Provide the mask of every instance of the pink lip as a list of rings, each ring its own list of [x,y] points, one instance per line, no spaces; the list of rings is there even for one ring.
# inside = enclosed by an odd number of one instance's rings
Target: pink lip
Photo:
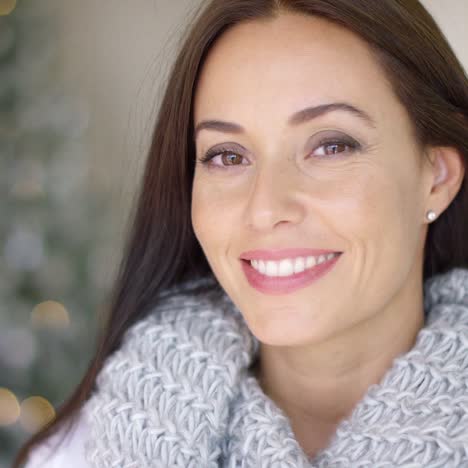
[[[312,268],[307,269],[302,272],[285,277],[269,277],[262,274],[253,268],[248,260],[241,260],[242,267],[245,274],[250,285],[259,291],[266,294],[275,295],[290,293],[306,286],[323,276],[330,271],[341,257],[341,254]]]
[[[288,248],[290,249],[266,250],[267,249],[259,250],[254,250],[243,252],[240,256],[241,259],[250,260],[250,259],[267,260],[280,260],[285,258],[312,256],[317,256],[322,254],[335,253],[335,251],[320,249],[310,249]]]

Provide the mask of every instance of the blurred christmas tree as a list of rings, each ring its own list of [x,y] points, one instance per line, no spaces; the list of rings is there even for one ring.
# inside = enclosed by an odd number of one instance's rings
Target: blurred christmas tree
[[[0,246],[0,468],[10,466],[13,455],[24,440],[55,414],[55,410],[70,393],[82,376],[93,352],[98,325],[97,313],[103,306],[102,302],[108,291],[110,248],[107,236],[106,213],[110,210],[105,194],[98,193],[91,185],[87,176],[89,160],[85,137],[88,117],[85,104],[69,95],[57,79],[57,34],[51,17],[45,14],[38,0],[0,1],[0,54]]]

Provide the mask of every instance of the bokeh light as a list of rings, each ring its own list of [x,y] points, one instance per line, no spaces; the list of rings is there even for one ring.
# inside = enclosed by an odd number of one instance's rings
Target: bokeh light
[[[6,15],[12,12],[14,9],[16,5],[16,0],[0,0],[0,15]]]
[[[41,429],[46,424],[55,417],[55,410],[52,404],[44,398],[40,396],[31,396],[21,402],[19,421],[24,430],[30,433],[34,433]]]
[[[31,313],[31,322],[35,327],[61,329],[68,327],[70,323],[69,315],[67,310],[60,302],[49,300],[38,304],[33,309]]]
[[[18,401],[15,395],[11,391],[6,388],[0,387],[0,426],[7,426],[16,422],[20,415],[20,406]]]

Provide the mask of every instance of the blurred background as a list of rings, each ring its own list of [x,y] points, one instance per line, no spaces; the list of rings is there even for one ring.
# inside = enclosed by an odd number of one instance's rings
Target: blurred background
[[[146,154],[153,124],[179,37],[202,0],[79,0],[0,0],[0,447],[0,468],[7,468],[20,444],[56,414],[55,410],[79,382],[92,356],[97,332],[104,319],[102,314],[120,256],[128,215]],[[422,0],[435,18],[468,71],[468,1],[462,0]]]

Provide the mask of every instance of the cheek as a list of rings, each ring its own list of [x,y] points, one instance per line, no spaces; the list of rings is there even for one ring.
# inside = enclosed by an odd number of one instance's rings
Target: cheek
[[[209,224],[208,216],[210,212],[209,205],[210,201],[202,187],[195,177],[192,190],[191,213],[191,219],[194,232],[201,245],[203,246],[207,230],[206,228]]]
[[[394,266],[393,262],[400,258],[402,245],[408,237],[408,215],[402,210],[404,203],[402,196],[402,186],[400,179],[389,176],[386,170],[373,167],[372,170],[355,172],[352,177],[343,178],[339,192],[330,193],[330,200],[333,200],[333,229],[344,237],[356,260],[353,267],[357,269],[356,276],[370,279],[375,272],[383,264]]]
[[[406,204],[405,195],[408,191],[408,181],[387,167],[373,167],[372,170],[361,170],[356,172],[351,176],[343,179],[340,185],[338,208],[343,221],[349,220],[357,231],[366,230],[374,231],[375,234],[379,234],[388,229],[388,227],[401,219],[402,209]]]
[[[391,188],[386,183],[382,184],[375,176],[375,172],[354,174],[342,179],[338,187],[336,186],[330,188],[328,195],[324,194],[322,199],[333,200],[332,205],[333,218],[338,232],[342,232],[346,236],[362,238],[373,237],[373,231],[379,231],[382,223],[382,218],[385,218],[384,214],[392,203],[386,193],[391,193]]]
[[[225,239],[233,222],[229,219],[231,212],[226,207],[225,194],[213,187],[213,184],[209,184],[201,178],[195,178],[192,191],[192,198],[191,213],[192,225],[196,236],[203,248],[213,248]]]
[[[386,168],[356,178],[343,185],[342,199],[340,196],[340,216],[343,221],[341,228],[356,250],[357,257],[361,259],[358,266],[363,283],[381,282],[389,285],[401,278],[406,277],[406,273],[411,267],[417,248],[419,236],[418,225],[415,219],[415,207],[417,203],[417,191],[414,181],[409,180],[408,176]]]

